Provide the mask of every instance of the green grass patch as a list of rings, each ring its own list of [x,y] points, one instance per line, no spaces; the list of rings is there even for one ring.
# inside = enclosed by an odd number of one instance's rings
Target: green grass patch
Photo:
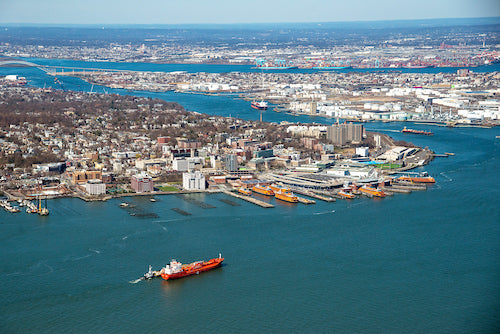
[[[157,187],[160,191],[167,192],[172,192],[179,191],[179,189],[173,186],[159,186],[161,187]]]
[[[394,169],[401,168],[401,165],[399,164],[379,164],[377,165],[373,165],[377,168],[386,169]]]

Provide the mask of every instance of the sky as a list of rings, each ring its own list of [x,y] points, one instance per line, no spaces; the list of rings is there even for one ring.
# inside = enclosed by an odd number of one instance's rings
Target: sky
[[[450,18],[500,17],[500,0],[325,0],[159,0],[0,0],[0,23],[57,24],[201,24],[217,23],[221,24],[240,23],[324,22],[359,21],[398,20]]]

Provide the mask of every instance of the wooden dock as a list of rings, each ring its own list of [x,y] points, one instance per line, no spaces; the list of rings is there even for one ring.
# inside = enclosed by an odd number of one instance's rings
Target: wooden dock
[[[391,186],[389,187],[380,187],[384,192],[389,191],[395,193],[410,193],[413,191],[410,189],[403,189],[403,187],[399,188],[396,188]]]
[[[293,189],[292,191],[296,193],[310,197],[324,201],[329,202],[334,202],[335,200],[336,199],[328,196],[326,196],[320,195],[316,193],[309,191]]]
[[[401,182],[393,183],[391,186],[391,188],[396,189],[406,189],[419,191],[420,190],[427,190],[427,186],[423,184],[406,183],[399,181]]]
[[[275,206],[271,204],[263,201],[262,201],[250,196],[240,195],[230,191],[223,191],[224,194],[238,198],[246,201],[260,206],[264,208],[272,208]]]
[[[298,199],[300,203],[307,204],[314,204],[317,203],[313,200],[310,200],[305,198],[299,197],[297,196]]]

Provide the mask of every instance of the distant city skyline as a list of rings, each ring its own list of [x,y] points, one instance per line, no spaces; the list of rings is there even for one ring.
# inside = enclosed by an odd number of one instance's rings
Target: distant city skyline
[[[154,0],[140,2],[135,0],[113,0],[107,1],[99,0],[75,1],[53,0],[18,0],[14,1],[1,1],[0,6],[0,24],[114,24],[222,24],[245,23],[286,23],[362,21],[406,20],[422,19],[500,17],[500,0],[427,0],[415,1],[393,0],[356,0],[342,1],[320,0],[273,0],[254,0],[250,1],[216,0],[209,1],[195,0],[182,1]]]

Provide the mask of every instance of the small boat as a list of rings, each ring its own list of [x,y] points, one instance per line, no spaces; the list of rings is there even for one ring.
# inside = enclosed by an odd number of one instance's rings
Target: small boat
[[[152,266],[150,264],[149,268],[148,272],[147,272],[143,275],[142,279],[146,280],[156,278],[161,276],[162,271],[158,271],[152,270]]]
[[[11,207],[13,208],[9,211],[12,213],[17,213],[21,211],[19,207],[15,206],[16,207]]]
[[[206,261],[198,261],[185,265],[175,260],[171,260],[161,271],[161,277],[166,280],[169,280],[181,278],[188,276],[197,274],[217,268],[221,266],[224,259],[219,253],[219,257]]]
[[[38,214],[42,216],[46,216],[49,215],[49,210],[47,208],[43,208],[39,210],[38,213]]]
[[[152,279],[154,276],[152,269],[152,267],[153,266],[149,265],[149,269],[148,272],[145,273],[143,277],[145,278],[143,279]]]
[[[124,202],[122,202],[122,204],[121,202],[119,206],[122,207],[127,207],[130,205],[128,203]]]
[[[150,200],[151,202],[155,202],[158,201],[154,198],[151,198]]]

